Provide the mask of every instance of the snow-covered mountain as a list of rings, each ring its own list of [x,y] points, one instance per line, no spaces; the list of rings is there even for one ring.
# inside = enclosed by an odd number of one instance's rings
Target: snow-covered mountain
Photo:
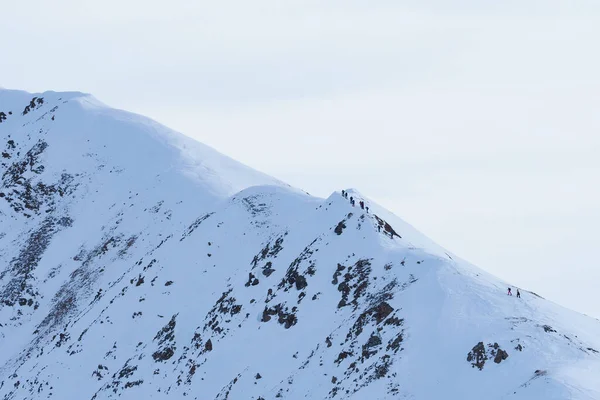
[[[0,395],[2,399],[233,399],[600,399],[600,323],[520,288],[521,298],[507,295],[507,284],[443,250],[406,223],[356,191],[348,190],[356,206],[336,191],[327,199],[315,198],[245,166],[148,119],[105,106],[87,94],[47,92],[39,95],[0,89]],[[358,206],[364,200],[370,212]]]

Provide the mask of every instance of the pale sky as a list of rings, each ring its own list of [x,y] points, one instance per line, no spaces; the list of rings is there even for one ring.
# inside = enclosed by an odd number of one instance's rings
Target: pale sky
[[[589,0],[506,0],[493,2],[478,0],[396,0],[368,1],[348,0],[166,1],[150,0],[39,0],[17,1],[0,0],[0,86],[31,91],[76,90],[91,93],[109,105],[147,115],[256,168],[321,197],[351,186],[384,205],[448,249],[507,281],[579,311],[600,317],[600,263],[598,259],[600,219],[600,2]]]

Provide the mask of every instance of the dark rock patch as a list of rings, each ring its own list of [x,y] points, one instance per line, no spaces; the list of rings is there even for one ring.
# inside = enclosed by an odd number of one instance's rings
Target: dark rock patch
[[[338,281],[339,276],[341,276],[342,272],[346,267],[338,263],[336,270],[334,273],[332,281],[332,284],[337,285],[338,285],[339,282]]]
[[[24,109],[22,113],[23,116],[28,114],[30,112],[38,108],[44,104],[44,99],[43,97],[37,98],[39,97],[33,97],[29,104]]]
[[[377,222],[379,227],[383,228],[385,232],[387,232],[392,238],[395,237],[401,238],[401,237],[393,228],[390,224],[382,219],[376,215],[375,214],[375,218]]]
[[[477,367],[480,370],[482,370],[485,364],[488,359],[486,352],[485,346],[483,342],[479,342],[478,344],[474,346],[472,350],[468,354],[467,361],[471,363],[473,367]]]
[[[170,347],[166,347],[166,348],[159,350],[158,350],[152,354],[153,359],[157,362],[161,361],[165,361],[171,358],[174,354],[174,349]]]
[[[344,229],[346,228],[345,221],[346,220],[343,220],[339,222],[334,230],[334,231],[338,236],[342,234]]]
[[[176,324],[176,320],[177,314],[174,314],[170,320],[154,337],[153,341],[157,342],[159,348],[152,354],[153,359],[157,362],[165,361],[171,358],[174,354],[176,349],[175,344],[175,335],[174,331]]]
[[[225,325],[221,327],[220,323],[223,322],[226,324],[230,322],[230,318],[240,313],[242,309],[242,304],[236,304],[236,298],[230,295],[234,289],[230,289],[226,292],[223,292],[222,296],[218,299],[213,307],[208,313],[205,319],[206,322],[203,329],[205,331],[210,330],[222,337],[226,335],[229,329]]]
[[[256,278],[254,274],[250,272],[248,280],[245,285],[247,287],[251,286],[255,286],[259,284],[259,280]]]
[[[360,259],[352,266],[347,268],[346,272],[343,276],[343,281],[338,284],[338,291],[343,295],[338,305],[338,309],[352,304],[355,310],[358,306],[358,301],[366,292],[369,276],[371,272],[371,264],[369,260],[365,259]],[[338,265],[333,281],[336,282],[344,267]],[[351,293],[352,295],[352,301],[349,300]]]
[[[182,241],[187,237],[191,235],[202,223],[203,222],[214,214],[214,212],[213,212],[206,214],[196,219],[186,230],[180,239],[180,241]]]
[[[278,316],[278,323],[282,325],[287,329],[293,326],[297,323],[297,315],[296,317],[297,308],[293,306],[291,310],[290,310],[282,304],[278,304],[272,307],[265,307],[262,316],[261,321],[266,322],[270,321],[272,316]]]
[[[137,386],[143,384],[144,381],[142,380],[135,380],[137,381],[126,382],[124,386],[124,389],[133,388],[131,387]]]
[[[389,341],[387,346],[386,349],[388,351],[394,351],[394,353],[397,353],[400,349],[401,351],[401,344],[403,341],[403,332],[399,332],[393,339]]]
[[[480,371],[483,369],[485,364],[488,359],[492,359],[497,364],[501,363],[502,361],[507,359],[509,355],[506,351],[502,349],[498,343],[488,344],[486,349],[483,342],[479,342],[469,353],[467,357],[467,361],[471,362],[473,368],[477,367]]]
[[[289,233],[285,232],[283,235],[276,239],[274,243],[267,243],[265,247],[256,255],[254,257],[251,263],[253,269],[257,266],[259,262],[264,260],[267,258],[276,258],[279,252],[283,250],[282,243],[283,245],[284,237]]]
[[[381,337],[373,332],[366,343],[362,346],[362,355],[363,359],[367,359],[373,355],[377,354],[377,350],[373,348],[379,347],[382,343]]]
[[[282,289],[286,292],[295,286],[296,290],[301,291],[308,286],[308,282],[306,276],[313,276],[316,270],[314,262],[311,258],[312,254],[319,250],[314,248],[315,243],[319,241],[319,237],[311,242],[289,266],[284,277],[277,287],[278,289]],[[300,272],[300,266],[306,261],[308,261],[308,265],[304,271]]]
[[[274,271],[275,273],[275,269],[272,268],[272,262],[270,261],[264,265],[262,269],[262,273],[265,277],[269,277]]]
[[[347,351],[343,351],[339,353],[338,356],[334,362],[339,365],[341,362],[350,356],[353,356],[353,353]]]
[[[507,359],[508,357],[508,353],[505,351],[501,349],[497,349],[496,354],[494,358],[494,362],[498,364],[502,361]]]

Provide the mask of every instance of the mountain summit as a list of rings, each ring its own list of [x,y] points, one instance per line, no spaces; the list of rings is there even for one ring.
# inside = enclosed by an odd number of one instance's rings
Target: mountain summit
[[[285,399],[540,399],[600,399],[600,322],[551,303],[535,294],[507,284],[447,252],[406,223],[355,190],[334,193],[327,199],[313,197],[248,167],[144,117],[109,108],[86,94],[49,92],[37,94],[0,89],[0,397],[5,400],[38,399],[77,400],[130,399],[266,400]]]

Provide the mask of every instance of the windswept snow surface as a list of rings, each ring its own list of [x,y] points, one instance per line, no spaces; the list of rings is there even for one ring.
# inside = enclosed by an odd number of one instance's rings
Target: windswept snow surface
[[[238,163],[146,118],[109,108],[87,94],[50,92],[39,94],[0,90],[0,395],[5,400],[30,399],[264,399],[600,399],[600,322],[561,307],[521,288],[522,299],[505,294],[510,285],[465,262],[430,241],[418,231],[355,190],[347,190],[358,201],[355,208],[338,191],[326,199],[315,198]],[[370,207],[369,213],[357,206],[360,199]]]

